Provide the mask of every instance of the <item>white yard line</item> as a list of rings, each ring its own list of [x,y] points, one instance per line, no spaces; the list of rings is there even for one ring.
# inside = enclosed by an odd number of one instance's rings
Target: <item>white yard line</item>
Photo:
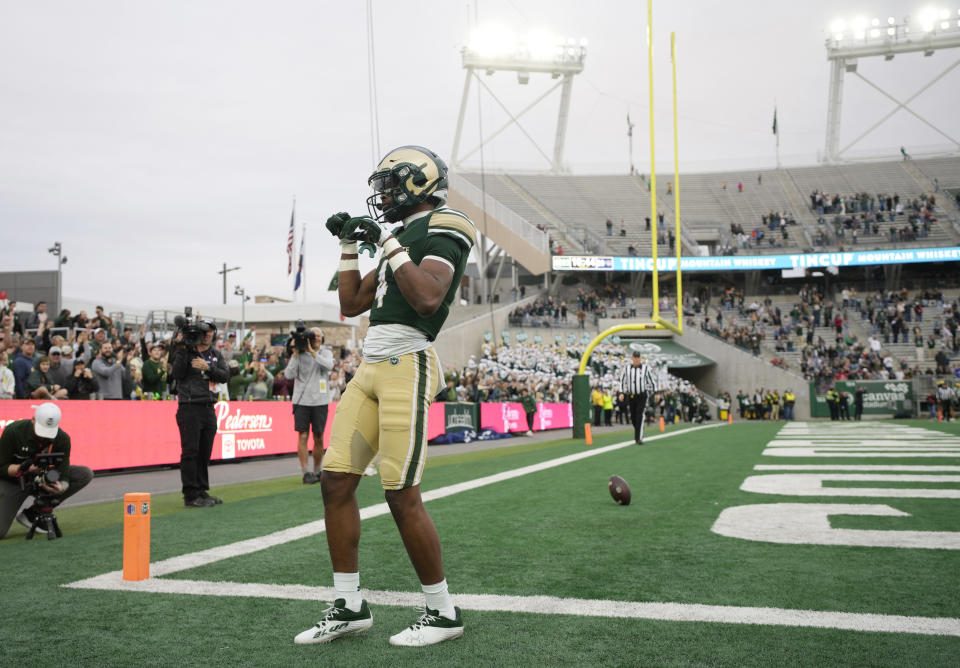
[[[960,619],[733,606],[578,599],[543,596],[524,597],[457,593],[456,602],[463,610],[515,612],[580,616],[842,629],[846,630],[960,636]],[[140,581],[124,581],[120,570],[62,585],[66,588],[227,597],[244,597],[320,601],[333,600],[335,591],[328,587],[201,581],[158,577],[258,551],[321,533],[326,529],[322,519],[263,536],[155,562],[150,565],[151,578]],[[603,454],[633,445],[632,440],[444,487],[423,494],[424,501],[434,500]],[[407,606],[422,605],[422,592],[363,591],[367,600],[374,605]],[[361,519],[367,519],[388,514],[390,509],[383,503],[361,509]],[[645,438],[645,442],[724,425],[714,424]]]
[[[543,596],[511,596],[455,593],[455,602],[464,610],[538,614],[557,614],[575,616],[642,619],[682,622],[696,622],[839,629],[844,630],[950,636],[960,636],[960,619],[757,607],[580,599]],[[117,571],[63,586],[69,587],[147,593],[319,601],[328,601],[335,598],[334,589],[327,587],[310,587],[302,585],[271,585],[251,583],[219,582],[153,578],[137,582],[123,581]],[[363,590],[364,598],[373,605],[402,606],[421,606],[423,602],[423,592],[400,592]]]

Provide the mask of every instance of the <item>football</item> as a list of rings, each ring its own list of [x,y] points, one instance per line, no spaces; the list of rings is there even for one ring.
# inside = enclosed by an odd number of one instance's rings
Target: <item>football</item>
[[[631,491],[629,486],[625,480],[619,476],[614,475],[610,477],[608,485],[610,493],[615,502],[625,506],[630,504],[631,498]]]

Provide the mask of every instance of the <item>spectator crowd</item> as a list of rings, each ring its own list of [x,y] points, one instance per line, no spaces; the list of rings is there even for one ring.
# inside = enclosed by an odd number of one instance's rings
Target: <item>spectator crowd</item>
[[[872,194],[864,192],[851,195],[830,194],[816,190],[810,194],[811,210],[816,214],[819,227],[814,242],[818,245],[828,245],[831,234],[838,244],[857,244],[859,239],[870,237],[880,241],[888,241],[892,243],[915,241],[929,237],[933,225],[938,220],[934,214],[936,199],[935,195],[921,194],[917,197],[901,201],[899,194]]]
[[[0,307],[0,398],[68,400],[73,399],[156,400],[172,398],[169,387],[171,332],[116,322],[98,305],[92,318],[84,311],[74,315],[65,309],[51,321],[44,302],[38,302],[33,310],[25,313],[17,310],[15,300]],[[289,400],[294,384],[282,373],[291,355],[285,345],[273,345],[259,337],[252,327],[240,342],[228,324],[216,343],[230,368],[230,381],[218,387],[221,398],[239,400]],[[359,353],[343,348],[330,378],[333,400],[337,400],[359,364]]]
[[[775,353],[799,353],[798,366],[791,366],[784,355],[770,357],[771,364],[800,373],[805,379],[826,382],[836,380],[904,380],[920,375],[960,375],[960,368],[952,361],[960,351],[960,301],[946,299],[940,290],[920,290],[911,295],[908,290],[878,290],[861,297],[855,289],[843,288],[830,300],[817,288],[805,285],[787,314],[768,297],[746,304],[742,295],[732,298],[737,292],[731,288],[724,291],[720,307],[713,309],[696,299],[691,308],[685,310],[692,324],[698,324],[702,331],[759,356],[765,342],[771,343]],[[914,355],[898,355],[891,344],[913,344]],[[932,331],[924,336],[924,317],[932,323]]]

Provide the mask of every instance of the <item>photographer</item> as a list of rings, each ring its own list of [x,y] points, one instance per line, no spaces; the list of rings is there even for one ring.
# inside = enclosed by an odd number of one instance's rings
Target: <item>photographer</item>
[[[99,384],[96,378],[86,364],[85,359],[79,358],[75,360],[71,375],[67,378],[65,385],[70,399],[89,400],[99,391]]]
[[[26,527],[31,527],[38,513],[37,503],[17,514],[18,509],[28,497],[44,495],[52,497],[51,505],[57,505],[82,489],[93,479],[93,473],[88,467],[71,465],[69,460],[71,445],[69,436],[59,426],[62,412],[55,403],[44,403],[36,407],[33,418],[14,421],[7,425],[0,436],[0,538],[5,536],[14,518]],[[63,453],[63,458],[55,468],[44,471],[35,464],[35,455],[43,453]],[[38,527],[36,532],[47,533]]]
[[[298,433],[298,456],[302,471],[304,484],[318,483],[323,453],[323,435],[327,419],[330,400],[330,373],[334,365],[332,352],[324,343],[323,332],[318,327],[307,331],[301,322],[297,322],[297,329],[292,336],[293,347],[291,357],[284,371],[285,378],[294,380],[292,399],[295,429]],[[308,470],[308,437],[312,426],[313,435],[313,471]]]
[[[213,406],[218,400],[216,385],[228,381],[229,373],[226,363],[214,345],[217,330],[213,323],[199,320],[195,323],[178,316],[177,323],[180,328],[175,338],[175,346],[172,352],[172,377],[176,383],[176,392],[178,399],[177,422],[181,437],[181,458],[180,462],[182,489],[185,507],[209,507],[223,501],[209,495],[208,468],[217,427]]]

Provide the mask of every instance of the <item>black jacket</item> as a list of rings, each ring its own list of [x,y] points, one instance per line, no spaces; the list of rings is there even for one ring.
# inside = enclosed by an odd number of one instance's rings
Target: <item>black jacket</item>
[[[176,382],[176,393],[180,403],[213,404],[219,399],[214,385],[218,383],[226,383],[229,379],[229,372],[226,362],[215,346],[201,352],[185,350],[177,350],[172,353],[172,377]],[[209,369],[203,373],[191,366],[191,360],[195,357],[201,357],[208,363]]]
[[[83,376],[78,376],[71,374],[66,379],[64,386],[68,391],[68,399],[90,399],[91,395],[99,391],[99,382],[94,374],[90,379]]]

